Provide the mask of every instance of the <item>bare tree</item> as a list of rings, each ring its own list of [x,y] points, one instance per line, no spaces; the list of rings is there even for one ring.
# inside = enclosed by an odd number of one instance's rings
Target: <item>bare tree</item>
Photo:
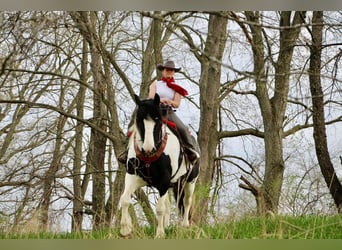
[[[191,36],[188,31],[183,27],[182,30],[186,37],[191,50],[195,53],[196,58],[200,61],[201,66],[200,89],[201,96],[200,97],[200,128],[198,132],[198,140],[201,151],[201,167],[196,202],[197,204],[193,214],[193,220],[200,222],[201,220],[205,221],[208,209],[210,189],[212,184],[215,165],[215,158],[217,146],[219,142],[217,118],[220,101],[218,98],[220,85],[222,58],[226,42],[227,34],[227,25],[228,19],[224,12],[219,13],[214,13],[209,15],[208,32],[203,53],[196,47]]]
[[[314,11],[313,13],[311,34],[312,38],[312,43],[310,47],[310,66],[309,70],[310,88],[312,99],[313,137],[314,137],[316,153],[320,168],[327,186],[334,201],[337,209],[341,214],[342,210],[342,186],[336,175],[334,167],[331,161],[327,143],[327,138],[325,125],[324,96],[321,83],[321,52],[323,48],[322,40],[323,26],[323,11]]]
[[[97,34],[97,16],[95,12],[78,12],[71,15],[79,29],[85,40],[88,41],[91,60],[90,66],[94,85],[93,102],[93,115],[92,122],[99,128],[105,132],[107,129],[107,120],[106,116],[107,112],[106,107],[104,103],[105,93],[107,82],[103,74],[101,63],[101,48],[99,45],[101,39]],[[106,136],[96,130],[92,129],[91,133],[90,150],[91,154],[89,158],[92,169],[92,191],[93,225],[94,229],[101,229],[105,224],[105,165],[104,165],[106,146]]]
[[[272,98],[269,96],[270,91],[267,80],[267,72],[265,64],[263,28],[260,24],[260,12],[245,12],[249,27],[251,31],[251,36],[246,33],[247,39],[251,44],[254,60],[254,78],[256,85],[256,90],[255,94],[259,103],[264,125],[265,159],[265,172],[262,187],[259,189],[253,189],[257,192],[253,192],[259,202],[259,212],[264,215],[268,211],[277,213],[284,171],[285,167],[283,157],[283,126],[287,101],[287,96],[289,87],[290,65],[295,43],[299,35],[300,29],[300,24],[303,23],[305,12],[295,12],[293,16],[291,12],[285,11],[280,13],[279,52],[277,61],[272,61],[275,71],[275,81]],[[247,28],[241,25],[244,30]]]
[[[82,228],[83,217],[84,207],[84,203],[85,191],[87,186],[85,184],[89,178],[87,175],[83,178],[83,183],[81,174],[83,153],[82,151],[83,135],[83,129],[84,125],[81,121],[77,121],[75,132],[74,162],[73,169],[73,191],[74,193],[73,202],[72,231],[80,232]],[[84,118],[84,107],[86,88],[80,84],[76,99],[76,108],[77,116],[82,119]],[[88,52],[88,48],[87,44],[85,40],[83,40],[82,56],[81,67],[81,81],[86,82],[87,80],[87,72]]]
[[[65,154],[71,146],[72,138],[66,144],[63,138],[67,135],[65,128],[67,121],[66,116],[56,116],[48,109],[35,110],[29,103],[35,104],[43,100],[47,102],[50,89],[56,88],[61,90],[59,97],[55,99],[56,108],[61,110],[65,108],[66,112],[71,112],[75,103],[64,103],[69,89],[59,77],[71,62],[67,60],[61,60],[61,55],[58,50],[57,42],[53,38],[58,36],[56,29],[51,29],[57,19],[53,13],[48,14],[50,19],[43,17],[45,13],[33,12],[17,12],[6,15],[8,23],[13,25],[6,35],[4,40],[9,49],[9,55],[2,66],[2,81],[1,86],[3,93],[7,93],[0,100],[6,103],[13,103],[6,105],[13,110],[7,114],[7,120],[13,118],[13,122],[5,122],[4,133],[10,136],[2,145],[3,154],[0,158],[3,164],[9,164],[11,171],[17,175],[10,174],[8,180],[21,179],[22,184],[18,184],[17,189],[25,188],[26,196],[21,203],[21,212],[17,214],[14,227],[28,220],[33,217],[38,207],[40,212],[39,219],[41,229],[47,229],[50,211],[52,193],[59,185],[57,172],[61,170],[63,165],[66,161]],[[42,38],[40,32],[44,33],[52,42],[48,43]],[[30,184],[25,187],[24,182],[29,176]],[[19,112],[13,116],[11,112],[16,108]],[[17,144],[17,150],[11,150]],[[7,196],[11,197],[11,193],[7,192]],[[12,128],[14,133],[8,133]],[[14,164],[18,160],[21,164]],[[70,50],[74,49],[70,45]]]

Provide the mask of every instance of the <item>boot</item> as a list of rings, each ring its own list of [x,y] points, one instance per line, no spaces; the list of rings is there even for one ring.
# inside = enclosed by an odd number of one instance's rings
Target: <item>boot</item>
[[[123,151],[122,154],[121,152],[117,158],[117,160],[121,163],[126,164],[128,155],[128,150]]]

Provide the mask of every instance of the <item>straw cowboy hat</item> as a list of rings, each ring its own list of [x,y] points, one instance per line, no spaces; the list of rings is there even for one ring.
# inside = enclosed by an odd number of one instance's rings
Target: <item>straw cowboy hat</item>
[[[162,65],[163,64],[158,64],[157,67],[157,69],[161,71],[165,68],[170,69],[174,69],[176,73],[177,72],[178,72],[182,69],[179,67],[178,69],[175,65],[174,61],[169,60],[167,61]]]

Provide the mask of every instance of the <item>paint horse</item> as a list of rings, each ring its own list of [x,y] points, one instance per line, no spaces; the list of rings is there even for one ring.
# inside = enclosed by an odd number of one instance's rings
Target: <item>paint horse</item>
[[[170,212],[170,203],[168,195],[168,190],[172,188],[175,198],[177,202],[179,211],[182,216],[181,226],[189,226],[189,214],[196,181],[199,173],[199,161],[192,165],[185,155],[180,141],[176,135],[176,130],[170,128],[166,122],[167,116],[167,110],[171,107],[163,108],[160,102],[160,98],[157,93],[153,99],[147,99],[141,100],[135,94],[136,110],[132,132],[129,139],[124,190],[120,200],[122,212],[121,217],[121,227],[120,231],[121,235],[125,237],[130,235],[132,231],[132,222],[128,210],[131,200],[132,194],[139,188],[145,186],[150,186],[155,188],[159,191],[159,196],[156,208],[157,223],[156,238],[163,238],[165,234],[164,228],[169,226]]]

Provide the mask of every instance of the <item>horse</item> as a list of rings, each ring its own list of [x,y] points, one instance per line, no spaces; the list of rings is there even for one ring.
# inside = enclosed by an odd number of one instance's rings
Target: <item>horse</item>
[[[189,218],[195,186],[199,173],[199,160],[192,165],[184,153],[181,142],[177,136],[177,131],[168,125],[167,120],[167,111],[170,107],[163,107],[160,103],[160,96],[157,94],[152,98],[142,100],[135,94],[136,108],[132,132],[129,138],[124,190],[120,198],[121,211],[120,234],[124,237],[130,236],[132,232],[132,222],[128,210],[131,200],[132,194],[139,188],[145,186],[155,187],[158,191],[159,195],[156,207],[157,227],[155,238],[165,238],[165,227],[169,227],[170,215],[170,203],[168,195],[168,190],[173,189],[174,197],[178,204],[179,213],[182,217],[181,225],[185,227],[190,226]]]

